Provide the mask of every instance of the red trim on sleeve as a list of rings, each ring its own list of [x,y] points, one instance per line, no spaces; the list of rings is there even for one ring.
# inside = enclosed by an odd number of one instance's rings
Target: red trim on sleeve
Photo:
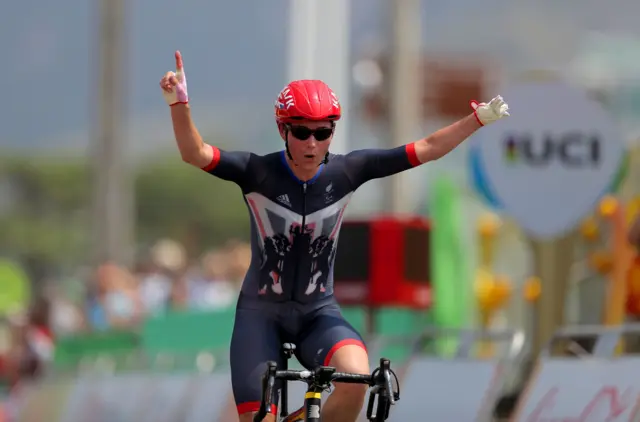
[[[213,153],[211,162],[206,166],[201,168],[205,171],[209,172],[213,170],[218,164],[219,163],[221,154],[219,149],[217,147],[211,146],[210,146],[212,150]]]
[[[406,145],[406,151],[408,159],[410,163],[413,167],[419,166],[421,163],[418,158],[415,149],[415,143],[411,143]]]

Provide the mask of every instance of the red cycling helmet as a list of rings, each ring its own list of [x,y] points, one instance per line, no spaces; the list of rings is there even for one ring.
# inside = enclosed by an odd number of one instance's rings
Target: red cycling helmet
[[[341,118],[341,107],[338,99],[336,95],[327,84],[319,80],[298,80],[290,83],[281,91],[275,103],[275,116],[277,123],[290,123],[297,120],[325,120],[336,121]]]
[[[314,120],[319,121],[328,120],[333,123],[341,118],[341,107],[338,99],[336,95],[327,84],[320,80],[297,80],[289,83],[280,93],[275,103],[275,118],[280,130],[283,130],[281,126],[300,120]],[[288,157],[293,160],[288,143],[288,130],[284,127],[284,133],[285,146]],[[327,164],[330,157],[328,151],[321,164]]]

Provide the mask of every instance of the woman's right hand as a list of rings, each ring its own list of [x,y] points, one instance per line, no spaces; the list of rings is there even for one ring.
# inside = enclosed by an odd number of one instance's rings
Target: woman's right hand
[[[164,98],[168,105],[173,106],[177,104],[187,104],[189,100],[188,97],[186,75],[184,71],[182,56],[180,52],[176,50],[175,54],[176,68],[175,72],[171,71],[167,72],[161,80],[160,85]]]

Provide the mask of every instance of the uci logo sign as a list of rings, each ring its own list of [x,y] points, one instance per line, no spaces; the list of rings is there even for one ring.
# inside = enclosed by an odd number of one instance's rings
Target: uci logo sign
[[[582,92],[559,82],[546,81],[521,84],[503,89],[504,97],[509,99],[511,117],[478,131],[471,143],[469,159],[473,185],[490,204],[515,220],[526,232],[537,238],[551,238],[561,235],[574,227],[593,210],[599,198],[610,190],[624,161],[625,145],[613,122],[599,104],[591,100]]]
[[[511,133],[505,138],[503,147],[505,160],[509,164],[525,163],[530,166],[547,167],[555,160],[568,168],[575,168],[596,167],[600,164],[602,156],[601,149],[601,136],[597,133],[583,133],[579,131],[572,131],[559,134],[548,132],[542,133],[540,138],[536,139],[533,133]]]

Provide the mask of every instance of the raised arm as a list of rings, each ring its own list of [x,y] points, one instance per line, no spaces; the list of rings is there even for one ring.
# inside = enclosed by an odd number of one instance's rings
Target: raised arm
[[[171,109],[172,124],[175,138],[182,160],[209,173],[222,179],[234,182],[244,189],[248,186],[251,179],[247,176],[253,154],[237,151],[229,152],[210,145],[204,142],[193,121],[190,110],[186,76],[183,65],[181,53],[177,50],[175,54],[176,72],[167,72],[160,82],[164,98]]]
[[[171,107],[171,115],[174,134],[178,148],[180,152],[182,160],[198,168],[205,168],[212,163],[214,156],[214,149],[209,145],[204,142],[195,125],[192,119],[189,104],[177,104]]]
[[[426,137],[415,142],[415,153],[417,158],[420,163],[436,160],[446,155],[454,149],[481,127],[509,115],[508,110],[508,106],[500,96],[490,100],[488,104],[472,102],[473,113],[454,123],[441,129]]]
[[[186,162],[200,168],[204,168],[210,165],[214,158],[214,149],[210,146],[205,144],[194,123],[191,117],[187,88],[186,76],[184,70],[182,56],[178,50],[175,54],[176,68],[176,72],[167,72],[160,82],[166,102],[170,105],[172,122],[174,134],[182,159]]]
[[[345,169],[354,189],[370,180],[390,176],[444,156],[459,145],[472,134],[481,127],[509,115],[508,106],[499,95],[487,104],[472,102],[473,113],[457,122],[445,127],[422,139],[403,146],[390,149],[370,149],[354,151],[346,155],[347,165]]]

